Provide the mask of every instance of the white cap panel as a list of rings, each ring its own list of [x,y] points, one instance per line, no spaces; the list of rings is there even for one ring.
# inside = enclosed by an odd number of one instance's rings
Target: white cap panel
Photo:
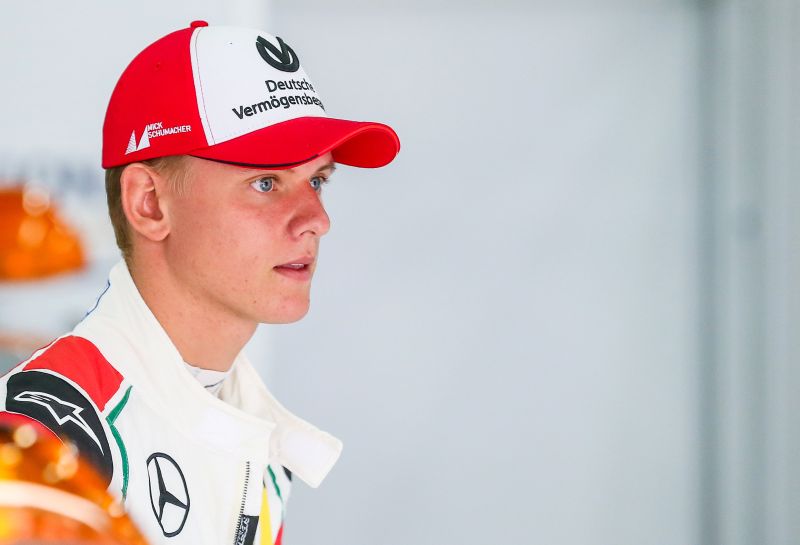
[[[321,101],[293,50],[280,39],[259,31],[235,27],[215,26],[197,28],[191,40],[191,57],[199,112],[209,145],[221,143],[262,128],[294,118],[307,116],[326,117]]]

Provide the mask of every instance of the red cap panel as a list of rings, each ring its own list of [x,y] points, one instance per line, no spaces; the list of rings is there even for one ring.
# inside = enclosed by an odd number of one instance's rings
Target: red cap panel
[[[207,145],[198,112],[190,55],[190,41],[194,27],[174,32],[150,45],[135,58],[122,74],[112,94],[106,114],[103,130],[102,167],[108,168],[141,160],[176,154]]]

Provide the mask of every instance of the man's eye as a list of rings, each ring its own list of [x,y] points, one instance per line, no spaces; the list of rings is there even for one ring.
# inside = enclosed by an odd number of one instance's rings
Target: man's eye
[[[264,177],[256,180],[250,184],[256,191],[264,193],[269,192],[273,189],[274,183],[274,179],[269,177]]]
[[[320,192],[323,185],[328,183],[328,179],[322,176],[315,176],[310,179],[310,184],[315,191]]]

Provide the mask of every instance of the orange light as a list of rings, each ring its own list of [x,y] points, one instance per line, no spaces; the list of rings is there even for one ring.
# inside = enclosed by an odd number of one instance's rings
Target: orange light
[[[147,545],[144,538],[116,500],[106,491],[102,481],[90,464],[78,456],[76,449],[68,443],[63,444],[52,436],[41,434],[30,424],[23,424],[13,431],[5,422],[0,428],[0,543],[22,543],[98,545]]]
[[[85,253],[78,237],[61,219],[50,202],[47,194],[40,190],[15,187],[0,189],[0,280],[22,280],[35,279],[80,269],[85,266]]]

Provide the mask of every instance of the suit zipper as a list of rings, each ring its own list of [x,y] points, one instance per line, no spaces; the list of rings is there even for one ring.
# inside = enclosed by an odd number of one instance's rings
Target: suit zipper
[[[240,508],[238,520],[234,537],[234,545],[237,545],[239,542],[239,535],[240,533],[244,515],[244,511],[248,492],[248,488],[250,475],[250,461],[246,461],[244,488]]]

